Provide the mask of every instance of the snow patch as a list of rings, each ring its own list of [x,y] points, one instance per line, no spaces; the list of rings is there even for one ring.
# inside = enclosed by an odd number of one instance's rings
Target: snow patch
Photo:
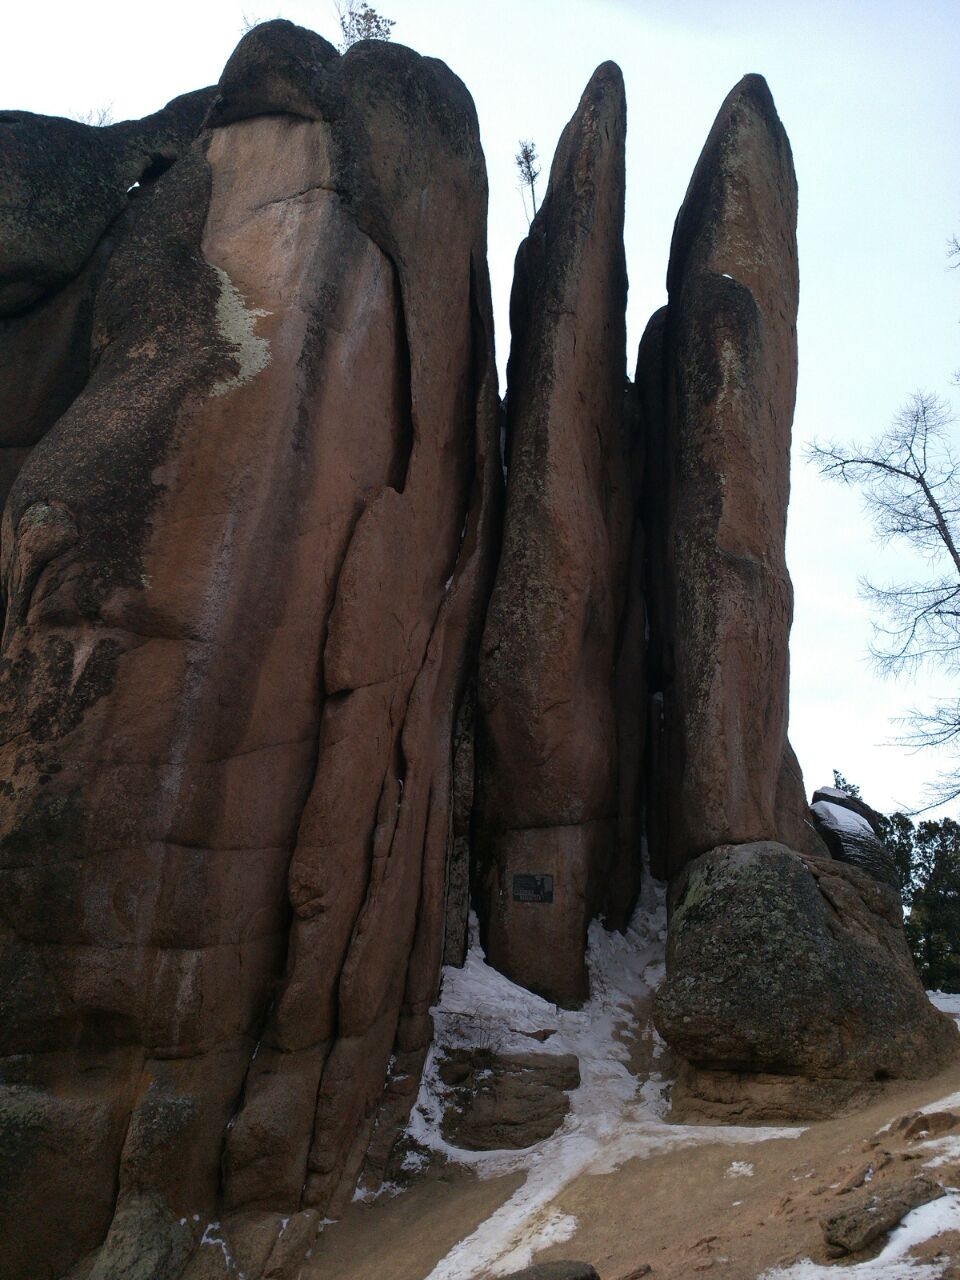
[[[245,1280],[245,1275],[238,1267],[223,1236],[217,1234],[221,1229],[221,1224],[218,1220],[207,1224],[200,1241],[200,1246],[207,1246],[220,1247],[228,1275],[236,1276],[238,1280]]]
[[[728,1177],[752,1177],[755,1172],[755,1168],[753,1164],[745,1161],[733,1161],[727,1170],[725,1176]]]
[[[806,1258],[787,1268],[777,1268],[764,1273],[758,1280],[940,1280],[944,1272],[943,1262],[924,1263],[906,1256],[915,1246],[933,1239],[943,1232],[960,1230],[960,1194],[954,1193],[911,1211],[892,1234],[883,1250],[875,1259],[852,1265],[819,1265]]]
[[[928,1140],[920,1144],[921,1148],[932,1152],[933,1158],[925,1162],[923,1167],[929,1169],[935,1169],[946,1165],[960,1162],[960,1134],[951,1134],[945,1136]]]
[[[611,1174],[626,1161],[677,1148],[707,1143],[747,1143],[798,1136],[803,1129],[674,1125],[665,1122],[669,1084],[656,1069],[642,1082],[628,1070],[632,1039],[651,1041],[652,1058],[662,1046],[645,1008],[663,977],[666,930],[665,889],[647,877],[641,901],[626,935],[606,931],[598,921],[591,924],[587,943],[591,998],[581,1010],[563,1010],[519,986],[486,964],[473,918],[470,923],[470,948],[463,968],[444,968],[441,1001],[432,1011],[437,1033],[426,1063],[419,1095],[407,1133],[417,1144],[475,1170],[483,1178],[518,1172],[527,1174],[520,1188],[469,1236],[459,1242],[435,1267],[426,1280],[467,1280],[487,1268],[498,1276],[526,1266],[537,1251],[573,1233],[575,1220],[558,1211],[554,1203],[565,1187],[582,1174]],[[580,1064],[581,1086],[570,1094],[571,1109],[557,1133],[526,1150],[470,1151],[453,1147],[439,1131],[448,1093],[438,1074],[443,1049],[480,1047],[511,1055],[521,1053],[575,1054]]]
[[[536,1253],[552,1245],[564,1243],[573,1237],[578,1225],[576,1217],[565,1214],[553,1208],[535,1216],[524,1226],[514,1247],[498,1260],[497,1272],[513,1272],[530,1266]]]
[[[256,336],[256,319],[272,313],[260,308],[247,308],[244,299],[225,270],[217,266],[212,266],[220,281],[220,293],[217,304],[217,321],[221,336],[234,348],[234,357],[239,365],[236,376],[214,383],[212,395],[221,396],[245,384],[265,368],[271,359],[269,340]]]
[[[953,1017],[960,1023],[960,994],[946,993],[939,991],[927,991],[927,996],[935,1007]]]
[[[860,838],[875,839],[874,832],[868,821],[859,814],[840,805],[827,801],[818,801],[810,807],[827,828],[842,834]]]

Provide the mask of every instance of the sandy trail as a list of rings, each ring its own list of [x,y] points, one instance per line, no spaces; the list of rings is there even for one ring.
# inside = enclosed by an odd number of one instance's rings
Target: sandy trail
[[[662,973],[663,903],[651,898],[624,941],[599,929],[591,935],[592,1000],[582,1012],[559,1011],[488,970],[476,949],[465,970],[449,970],[437,1016],[438,1043],[454,1045],[493,1034],[504,1053],[530,1048],[533,1032],[550,1032],[542,1048],[579,1055],[583,1085],[571,1095],[572,1111],[557,1134],[525,1152],[468,1153],[451,1149],[438,1134],[444,1094],[433,1063],[428,1068],[411,1131],[434,1157],[400,1194],[353,1204],[338,1223],[326,1227],[303,1273],[303,1280],[489,1280],[535,1261],[575,1257],[592,1262],[603,1280],[625,1280],[647,1265],[654,1280],[685,1280],[708,1272],[726,1280],[752,1280],[806,1258],[823,1265],[828,1262],[818,1218],[841,1205],[848,1186],[870,1169],[871,1187],[912,1176],[927,1164],[945,1187],[960,1187],[960,1095],[960,1063],[929,1081],[884,1084],[867,1107],[796,1130],[675,1125],[667,1122],[668,1066],[649,1022],[650,995]],[[829,1266],[825,1275],[841,1280],[960,1280],[960,1230],[911,1249],[908,1258],[851,1272],[848,1266]],[[944,1101],[957,1112],[957,1124],[932,1147],[920,1136],[881,1132],[900,1117]],[[818,1268],[776,1280],[824,1280]],[[960,1223],[960,1196],[943,1205]]]
[[[682,1280],[708,1272],[726,1280],[755,1280],[767,1270],[806,1258],[827,1262],[818,1219],[837,1199],[838,1187],[872,1160],[879,1149],[870,1145],[888,1123],[960,1090],[960,1064],[928,1082],[886,1085],[877,1101],[853,1115],[810,1125],[799,1138],[773,1140],[746,1147],[740,1143],[690,1146],[628,1161],[612,1174],[582,1174],[563,1190],[551,1207],[578,1220],[574,1237],[537,1254],[537,1261],[575,1257],[592,1261],[603,1280],[623,1280],[646,1263],[657,1280]],[[522,1173],[481,1180],[473,1172],[455,1167],[429,1176],[398,1196],[352,1207],[340,1222],[325,1231],[303,1280],[375,1280],[424,1280],[453,1247],[506,1202],[523,1182]],[[884,1175],[907,1176],[933,1156],[918,1143],[879,1140],[893,1158]],[[920,1250],[920,1255],[946,1252],[954,1257],[934,1274],[960,1280],[960,1232],[952,1240],[942,1236],[934,1249]],[[948,1185],[960,1185],[960,1160],[935,1170]],[[735,1163],[752,1165],[752,1174],[730,1172]],[[837,1266],[837,1280],[843,1280],[847,1267]]]

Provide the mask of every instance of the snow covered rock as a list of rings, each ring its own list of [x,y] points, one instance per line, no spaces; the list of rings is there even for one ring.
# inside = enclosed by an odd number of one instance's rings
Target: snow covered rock
[[[810,805],[815,826],[832,857],[859,867],[876,879],[888,884],[898,892],[901,888],[899,875],[895,862],[882,840],[878,814],[861,800],[839,789],[826,787],[817,789]]]
[[[932,1007],[919,981],[904,939],[899,895],[855,868],[829,860],[810,858],[770,841],[715,848],[690,864],[675,887],[667,953],[667,977],[657,996],[654,1021],[667,1043],[692,1066],[678,1094],[713,1098],[719,1112],[730,1114],[739,1095],[740,1114],[819,1115],[851,1094],[851,1082],[931,1075],[955,1056],[960,1043],[955,1023]],[[764,1077],[787,1076],[786,1093],[780,1099],[763,1098]],[[751,1081],[757,1082],[754,1111],[750,1103]]]

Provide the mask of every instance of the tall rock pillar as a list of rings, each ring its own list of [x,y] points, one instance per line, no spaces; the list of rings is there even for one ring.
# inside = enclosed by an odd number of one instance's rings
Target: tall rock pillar
[[[668,272],[669,307],[654,318],[640,357],[641,398],[650,410],[646,486],[653,523],[648,564],[654,685],[647,789],[653,866],[661,874],[673,874],[692,857],[717,845],[769,838],[802,841],[803,795],[787,744],[788,642],[793,593],[784,558],[791,428],[797,376],[797,189],[790,147],[764,79],[750,74],[728,95],[708,137],[676,221]]]
[[[626,274],[623,249],[625,102],[621,72],[612,62],[598,68],[560,139],[543,204],[518,252],[511,304],[512,339],[507,398],[508,490],[503,546],[483,638],[479,674],[479,903],[488,959],[512,978],[560,1003],[575,1004],[587,994],[584,946],[588,921],[611,901],[630,897],[634,886],[609,884],[618,840],[617,726],[614,702],[614,668],[630,530],[630,507],[623,425]]]

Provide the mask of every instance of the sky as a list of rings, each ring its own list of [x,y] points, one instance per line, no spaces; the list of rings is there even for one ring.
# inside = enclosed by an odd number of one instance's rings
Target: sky
[[[596,65],[613,58],[624,72],[628,103],[626,250],[629,278],[627,370],[632,373],[640,336],[651,313],[666,301],[664,284],[673,221],[710,126],[727,92],[748,71],[765,75],[792,143],[799,184],[800,357],[787,554],[795,589],[790,734],[809,789],[831,781],[834,767],[859,784],[866,799],[883,812],[923,804],[925,786],[949,760],[896,745],[900,718],[952,689],[943,675],[894,680],[879,677],[868,660],[872,612],[858,593],[859,578],[905,579],[925,570],[904,547],[877,545],[857,494],[824,480],[802,455],[812,438],[863,441],[883,431],[910,391],[939,392],[960,412],[960,391],[950,380],[960,365],[960,271],[949,270],[946,244],[960,223],[960,0],[481,0],[383,0],[377,10],[395,21],[394,39],[445,61],[465,81],[476,102],[490,181],[489,252],[501,372],[509,346],[508,304],[513,258],[527,225],[513,161],[520,138],[535,140],[543,163],[543,188],[556,142]],[[148,114],[179,93],[213,83],[247,23],[282,16],[339,39],[332,0],[168,0],[160,7],[118,0],[38,1],[6,10],[0,57],[0,107],[74,116],[108,107],[115,121]]]

